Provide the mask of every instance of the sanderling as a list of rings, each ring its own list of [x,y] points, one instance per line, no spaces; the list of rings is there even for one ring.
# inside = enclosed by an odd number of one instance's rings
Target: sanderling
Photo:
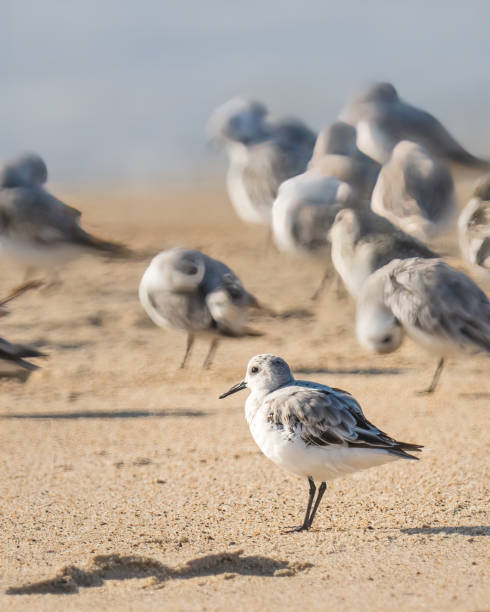
[[[440,122],[430,114],[407,103],[401,99],[393,85],[389,83],[376,83],[366,88],[357,99],[347,105],[340,113],[340,119],[355,126],[357,130],[357,144],[360,150],[383,165],[388,160],[394,146],[401,140],[410,140],[421,144],[432,154],[439,157],[446,158],[464,165],[490,168],[490,161],[480,159],[467,152],[450,134]]]
[[[375,271],[395,259],[403,259],[415,257],[428,258],[437,258],[438,254],[430,250],[427,246],[410,235],[397,228],[385,218],[373,213],[369,208],[357,209],[345,208],[338,213],[329,234],[329,238],[331,245],[331,257],[336,270],[351,295],[357,298],[365,281]]]
[[[79,226],[81,213],[77,210],[68,206],[47,192],[42,186],[47,178],[46,167],[42,159],[36,154],[28,154],[6,163],[0,174],[0,256],[5,256],[21,263],[26,267],[27,277],[33,269],[45,267],[52,268],[89,250],[121,256],[130,253],[124,246],[96,238],[85,231]]]
[[[227,178],[228,193],[232,203],[241,219],[247,222],[271,226],[271,208],[279,187],[283,181],[304,171],[311,156],[315,141],[315,134],[299,120],[292,118],[278,118],[270,115],[263,104],[243,98],[234,98],[218,108],[213,114],[209,123],[209,130],[212,135],[226,144],[229,156],[229,168]]]
[[[461,213],[458,220],[458,228],[460,248],[463,255],[466,260],[483,279],[488,279],[490,271],[490,173],[479,181],[472,195],[472,197]]]
[[[366,156],[356,146],[356,128],[344,122],[337,121],[328,128],[321,131],[317,138],[312,157],[308,165],[308,169],[315,169],[325,176],[331,176],[350,185],[362,199],[369,200],[381,167],[379,163]]]
[[[456,202],[453,180],[449,169],[444,162],[432,156],[420,145],[404,140],[396,145],[389,160],[382,168],[372,194],[371,205],[374,212],[387,218],[401,229],[421,240],[427,241],[446,230],[456,214]]]
[[[291,531],[302,531],[310,528],[326,488],[326,482],[340,476],[383,464],[400,458],[417,459],[405,451],[419,451],[422,446],[397,441],[389,437],[366,419],[359,405],[349,392],[310,381],[295,380],[287,363],[282,359],[271,354],[256,355],[249,361],[245,378],[219,397],[223,398],[249,386],[251,392],[245,403],[245,415],[255,442],[267,458],[286,470],[308,479],[309,491],[307,508],[303,524]],[[315,480],[321,482],[315,502]]]
[[[440,358],[430,386],[419,393],[430,393],[435,390],[444,364],[444,357],[454,354],[483,352],[490,355],[490,302],[486,295],[466,274],[451,267],[440,259],[409,258],[404,260],[395,260],[373,273],[364,283],[358,301],[356,331],[360,343],[370,350],[381,353],[388,353],[397,349],[402,342],[405,332],[416,342]]]
[[[209,368],[220,338],[224,336],[236,337],[262,334],[247,327],[247,311],[249,307],[257,307],[258,303],[255,297],[245,290],[239,278],[223,263],[196,250],[177,247],[157,254],[153,259],[143,275],[139,287],[139,299],[144,309],[157,326],[188,332],[187,345],[184,357],[180,367],[184,367],[189,356],[196,335],[210,335],[212,339],[209,351],[202,367]]]

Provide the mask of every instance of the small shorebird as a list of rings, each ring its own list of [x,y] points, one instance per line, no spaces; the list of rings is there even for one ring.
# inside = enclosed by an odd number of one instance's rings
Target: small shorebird
[[[352,297],[357,298],[365,281],[375,271],[395,259],[404,259],[413,257],[432,258],[439,257],[436,253],[410,235],[397,228],[387,219],[372,212],[369,208],[361,209],[345,208],[338,213],[329,234],[331,245],[332,260],[336,270]]]
[[[245,415],[254,440],[266,457],[289,472],[307,478],[309,485],[308,503],[303,524],[290,531],[302,531],[310,528],[326,488],[326,482],[343,475],[376,466],[399,459],[417,459],[405,451],[420,451],[421,445],[400,442],[392,439],[366,419],[359,405],[349,392],[310,381],[295,380],[288,365],[282,358],[269,354],[262,354],[254,357],[249,361],[245,379],[221,395],[220,399],[249,387],[251,392],[245,403]],[[316,486],[314,481],[321,481],[315,501]]]
[[[143,275],[139,287],[139,298],[143,307],[154,323],[160,327],[187,332],[187,347],[180,367],[184,368],[191,351],[196,335],[212,337],[211,346],[202,367],[210,368],[220,337],[236,337],[262,334],[247,327],[247,312],[249,307],[259,307],[256,298],[245,290],[239,278],[223,263],[196,250],[177,247],[157,254],[153,259]]]
[[[458,220],[458,228],[460,248],[465,259],[482,278],[486,280],[490,277],[490,173],[479,181],[470,200],[461,213]]]
[[[43,186],[47,179],[47,170],[44,161],[35,153],[26,154],[7,162],[0,171],[0,256],[9,258],[26,266],[26,281],[32,271],[40,267],[54,268],[88,251],[110,254],[116,256],[126,256],[130,253],[124,246],[97,238],[88,233],[80,227],[80,212],[68,206],[47,192]]]
[[[438,357],[439,361],[430,385],[421,394],[432,393],[436,387],[443,368],[445,356],[482,352],[490,356],[490,302],[486,295],[466,274],[451,267],[440,259],[409,258],[404,260],[395,260],[376,271],[365,282],[358,299],[356,328],[359,341],[367,349],[380,353],[388,353],[397,349],[402,343],[405,332],[417,343]]]
[[[490,168],[490,162],[473,156],[460,145],[437,119],[427,112],[411,105],[399,98],[397,91],[391,83],[382,82],[370,85],[354,100],[346,105],[340,114],[340,119],[356,127],[357,133],[357,146],[362,152],[382,164],[388,161],[391,152],[397,143],[403,140],[410,140],[423,146],[434,156],[447,159],[468,166]]]
[[[372,194],[371,207],[374,212],[389,219],[392,223],[420,240],[427,241],[447,230],[455,216],[457,206],[453,180],[449,169],[443,161],[434,157],[423,147],[413,142],[405,140],[398,143],[394,148],[390,158],[382,168]]]
[[[324,176],[330,176],[350,185],[359,197],[369,201],[378,175],[381,168],[380,164],[364,154],[356,146],[356,128],[342,121],[337,121],[319,133],[315,145],[312,157],[308,165],[308,170],[316,170]]]
[[[272,205],[279,187],[286,179],[304,172],[312,154],[316,135],[298,119],[276,117],[270,114],[265,106],[259,102],[239,97],[230,100],[215,110],[209,122],[208,128],[213,137],[225,143],[229,156],[229,167],[227,177],[227,182],[229,197],[239,217],[246,222],[270,226]]]

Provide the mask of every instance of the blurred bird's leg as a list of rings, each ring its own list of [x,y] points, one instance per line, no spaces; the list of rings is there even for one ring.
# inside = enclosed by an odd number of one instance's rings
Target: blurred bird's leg
[[[190,355],[194,342],[195,338],[193,334],[189,333],[187,337],[187,341],[185,353],[182,361],[180,365],[180,369],[186,368],[185,367],[188,358]]]
[[[442,372],[444,365],[444,358],[441,358],[439,361],[431,382],[428,388],[420,391],[416,392],[417,395],[425,395],[430,394],[434,392],[436,388]]]
[[[307,526],[311,527],[318,508],[326,489],[326,482],[322,482],[318,490],[317,497],[309,518],[309,525]]]
[[[325,270],[324,274],[322,278],[319,286],[316,290],[311,297],[311,301],[316,301],[323,292],[325,289],[327,282],[327,281],[331,276],[331,268],[329,265]]]
[[[209,350],[203,364],[203,369],[210,369],[219,341],[217,338],[213,338],[212,342],[211,342]]]
[[[335,271],[334,276],[333,287],[334,285],[336,299],[339,300],[345,299],[347,295],[345,288],[345,287],[339,274]]]
[[[40,287],[44,285],[44,281],[40,279],[34,279],[36,268],[32,267],[27,267],[24,274],[23,280],[21,284],[14,287],[10,294],[1,302],[4,304],[21,294],[28,290]]]
[[[309,488],[308,499],[307,507],[303,524],[300,526],[286,529],[283,533],[288,533],[299,532],[304,530],[308,530],[311,524],[311,519],[310,514],[314,499],[316,491],[316,487],[314,482],[312,478],[308,477]]]

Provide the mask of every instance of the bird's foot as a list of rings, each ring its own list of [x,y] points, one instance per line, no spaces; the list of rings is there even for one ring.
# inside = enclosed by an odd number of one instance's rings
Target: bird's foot
[[[298,532],[306,531],[310,529],[310,525],[308,524],[302,524],[301,526],[289,527],[285,528],[280,532],[283,534],[288,534]]]
[[[421,390],[415,391],[415,395],[418,396],[424,396],[431,395],[434,391],[434,389],[430,387],[429,388]]]

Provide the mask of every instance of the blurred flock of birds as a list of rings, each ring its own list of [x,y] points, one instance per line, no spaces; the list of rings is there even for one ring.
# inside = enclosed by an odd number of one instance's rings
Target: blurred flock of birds
[[[437,368],[425,394],[435,391],[446,357],[481,352],[490,355],[490,301],[477,283],[485,284],[490,278],[490,163],[467,152],[434,116],[403,101],[390,83],[376,83],[366,88],[343,108],[336,121],[317,134],[297,118],[275,116],[261,102],[236,97],[215,110],[208,123],[210,135],[225,145],[230,158],[226,184],[231,202],[242,221],[265,226],[279,251],[324,261],[325,273],[314,297],[324,290],[330,278],[340,292],[342,284],[357,304],[356,331],[359,343],[369,351],[387,353],[397,350],[406,334],[437,358]],[[245,413],[256,442],[270,459],[309,480],[308,507],[301,529],[309,529],[324,492],[326,479],[400,457],[415,458],[406,452],[420,450],[420,446],[395,441],[366,420],[358,403],[346,392],[315,383],[295,380],[287,364],[279,357],[261,354],[250,361],[245,379],[222,397],[248,387],[252,390]],[[221,336],[238,337],[256,334],[247,324],[248,309],[266,309],[226,264],[196,250],[180,247],[159,253],[149,264],[139,284],[139,297],[144,310],[157,326],[181,331],[188,336],[181,367],[185,367],[196,337],[207,336],[212,341],[203,367],[210,367]],[[0,173],[0,255],[22,263],[27,271],[23,283],[0,303],[0,307],[21,293],[39,286],[34,273],[39,267],[52,270],[51,284],[57,283],[56,270],[87,250],[119,257],[132,257],[132,251],[123,245],[95,238],[80,227],[80,212],[68,206],[46,191],[47,169],[40,155],[29,153],[5,162]],[[469,201],[459,215],[450,163],[475,168],[482,174]],[[462,255],[468,265],[469,275],[451,266],[427,243],[457,228]],[[37,349],[0,340],[0,357],[26,368],[36,367],[27,359],[43,356]],[[315,502],[315,479],[322,482]]]

